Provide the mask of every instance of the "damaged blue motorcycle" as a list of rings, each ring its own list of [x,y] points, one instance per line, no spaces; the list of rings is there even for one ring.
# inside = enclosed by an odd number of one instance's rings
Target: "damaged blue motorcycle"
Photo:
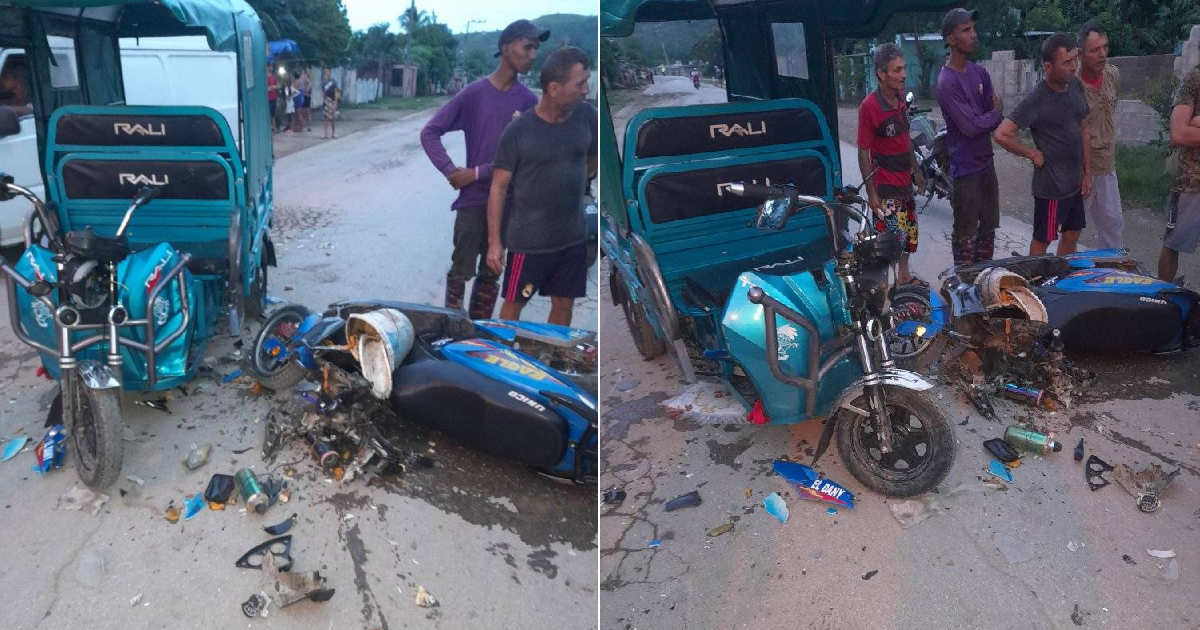
[[[441,432],[474,449],[520,463],[552,477],[579,484],[596,483],[598,450],[597,357],[594,331],[520,321],[471,320],[461,311],[403,302],[366,300],[337,302],[320,315],[298,305],[284,305],[267,318],[246,361],[245,372],[275,391],[289,391],[307,379],[320,383],[318,391],[306,393],[319,409],[336,407],[344,395],[368,391],[373,399],[384,402],[399,421],[412,421]],[[379,448],[386,461],[392,449]]]

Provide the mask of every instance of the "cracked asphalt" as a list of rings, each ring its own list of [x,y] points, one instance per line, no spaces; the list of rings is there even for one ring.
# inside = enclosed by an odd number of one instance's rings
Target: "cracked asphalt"
[[[594,628],[596,622],[597,504],[589,488],[563,487],[509,462],[475,453],[438,434],[405,424],[396,428],[405,446],[432,455],[437,467],[411,470],[407,476],[336,483],[321,473],[303,445],[289,444],[270,467],[261,458],[263,418],[289,394],[256,395],[245,380],[223,385],[218,378],[235,370],[233,339],[221,335],[207,352],[213,372],[168,395],[170,414],[134,404],[137,396],[125,396],[125,474],[143,479],[144,485],[124,479],[108,491],[110,498],[97,515],[55,509],[58,498],[79,482],[70,466],[42,477],[32,471],[32,446],[0,466],[0,583],[7,591],[1,627],[14,629],[200,627],[328,628]],[[292,154],[275,162],[276,240],[280,266],[270,270],[270,294],[320,310],[331,301],[365,296],[440,304],[451,245],[453,191],[427,162],[416,137],[432,111],[415,113]],[[244,618],[239,604],[261,589],[260,572],[234,568],[241,554],[270,537],[259,528],[280,522],[293,513],[299,517],[291,532],[295,571],[319,570],[337,594],[327,603],[300,602],[256,621]],[[23,435],[39,440],[54,384],[36,376],[37,355],[16,340],[6,319],[0,323],[0,441]],[[291,502],[274,506],[265,516],[246,515],[237,504],[172,525],[163,516],[169,502],[203,491],[212,475],[250,466],[260,474],[282,474],[290,462]],[[589,295],[575,310],[576,326],[597,328],[594,274]],[[181,464],[192,444],[213,444],[211,462],[192,472]],[[421,585],[441,602],[436,609],[417,608],[413,598]],[[526,309],[527,317],[544,321],[549,302],[539,298]],[[464,146],[458,134],[446,138],[451,154],[461,158]],[[252,321],[241,337],[249,342],[258,324]]]
[[[802,500],[794,489],[770,471],[774,459],[810,460],[822,427],[816,423],[772,427],[703,425],[663,417],[658,404],[678,393],[683,381],[669,357],[644,362],[632,343],[621,309],[611,304],[606,267],[601,270],[603,360],[600,391],[603,407],[601,490],[616,487],[628,493],[623,504],[601,506],[601,629],[610,630],[769,628],[838,629],[937,629],[1200,628],[1194,602],[1200,581],[1200,358],[1194,353],[1171,357],[1077,355],[1070,358],[1098,375],[1073,409],[1040,413],[1008,400],[995,402],[1000,422],[986,421],[953,388],[940,385],[930,392],[955,426],[957,458],[945,482],[925,497],[928,518],[905,529],[891,513],[895,501],[864,489],[851,477],[832,447],[816,468],[856,494],[855,509],[827,513],[827,505]],[[1086,451],[1114,464],[1179,466],[1184,470],[1164,495],[1161,510],[1143,515],[1119,484],[1089,492],[1081,465],[1069,453],[1082,436]],[[1002,491],[985,482],[989,457],[981,443],[1002,435],[1006,424],[1027,418],[1058,434],[1065,452],[1025,460]],[[916,272],[931,279],[948,264],[951,211],[947,203],[935,200],[921,215],[921,249],[912,260]],[[1005,214],[1000,227],[1005,246],[1026,248],[1030,227],[1019,218]],[[621,126],[638,106],[672,104],[662,85],[613,117]],[[784,497],[791,515],[785,525],[765,513],[761,501],[773,491]],[[665,501],[698,489],[702,505],[667,513]],[[853,184],[859,178],[851,146],[842,144],[844,180]],[[1173,575],[1170,561],[1153,557],[1146,550],[1174,550],[1178,573]],[[678,99],[696,99],[691,85],[680,82]],[[733,528],[714,537],[705,534],[724,524]]]

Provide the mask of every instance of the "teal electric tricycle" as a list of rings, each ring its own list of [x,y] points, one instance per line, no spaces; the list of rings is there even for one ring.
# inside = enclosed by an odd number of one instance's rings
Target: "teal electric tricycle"
[[[627,36],[643,21],[717,20],[724,43],[728,103],[647,109],[632,117],[624,132],[623,156],[618,150],[611,112],[602,106],[601,243],[608,260],[612,296],[624,311],[634,343],[645,359],[671,352],[689,385],[674,411],[705,420],[704,411],[738,400],[733,419],[759,424],[787,424],[828,418],[816,454],[819,459],[836,433],[841,460],[862,484],[889,496],[909,496],[930,490],[948,473],[956,449],[952,427],[925,392],[933,386],[919,375],[895,368],[885,334],[892,326],[893,266],[903,247],[898,238],[875,233],[857,188],[842,188],[838,143],[829,122],[836,120],[832,39],[876,33],[893,12],[945,9],[946,1],[602,0],[602,37]]]
[[[81,480],[91,487],[105,487],[118,479],[122,464],[121,390],[140,392],[168,390],[192,379],[223,315],[227,316],[229,334],[238,335],[244,313],[261,314],[266,302],[267,266],[275,263],[268,231],[272,210],[271,178],[273,157],[266,91],[266,40],[256,13],[241,0],[0,0],[0,46],[26,50],[47,202],[0,174],[0,200],[21,195],[34,206],[25,224],[25,251],[13,265],[0,260],[7,287],[7,305],[15,335],[39,352],[45,371],[61,385],[48,422],[64,425]],[[213,50],[235,53],[239,99],[238,127],[234,130],[220,112],[204,106],[125,106],[118,39],[204,34]],[[64,84],[46,37],[71,38],[78,78]],[[0,110],[0,134],[12,132],[6,113]]]

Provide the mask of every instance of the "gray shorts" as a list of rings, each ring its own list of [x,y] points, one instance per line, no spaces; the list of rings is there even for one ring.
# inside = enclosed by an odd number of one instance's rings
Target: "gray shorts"
[[[1164,236],[1164,246],[1177,252],[1188,253],[1195,253],[1200,242],[1200,193],[1187,193],[1171,192],[1166,205],[1167,224]]]

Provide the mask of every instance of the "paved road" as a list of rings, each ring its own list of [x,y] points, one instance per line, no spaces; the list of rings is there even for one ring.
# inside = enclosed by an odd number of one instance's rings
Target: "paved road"
[[[955,423],[959,453],[947,480],[931,498],[934,516],[905,530],[890,513],[893,501],[859,487],[831,448],[818,468],[857,493],[857,508],[827,515],[825,505],[807,502],[771,472],[771,461],[784,456],[803,462],[816,445],[821,426],[803,424],[791,427],[709,426],[662,418],[658,403],[680,391],[681,378],[669,358],[643,362],[634,348],[619,307],[613,307],[602,276],[602,336],[605,342],[601,391],[604,413],[602,488],[619,486],[629,494],[623,505],[601,508],[601,628],[616,630],[763,628],[850,629],[963,629],[1072,628],[1076,605],[1084,628],[1200,628],[1192,601],[1200,583],[1194,567],[1200,562],[1200,423],[1200,358],[1074,357],[1099,375],[1080,407],[1036,418],[1058,432],[1070,451],[1081,436],[1088,451],[1111,463],[1144,464],[1172,459],[1186,466],[1155,514],[1141,514],[1119,485],[1089,492],[1081,467],[1068,453],[1029,459],[1014,471],[1015,483],[1002,493],[983,484],[988,458],[980,442],[1001,435],[1006,424],[1031,412],[1011,402],[997,402],[1002,423],[986,421],[946,386],[934,389],[939,405]],[[930,277],[947,264],[950,208],[936,201],[921,215],[922,249],[913,260],[916,271]],[[761,501],[773,491],[785,496],[791,515],[783,526],[764,512]],[[1000,227],[1007,245],[1023,249],[1029,226],[1007,216]],[[697,507],[665,514],[662,503],[697,488],[705,501]],[[1166,581],[1167,561],[1151,558],[1146,549],[1175,550],[1179,577]],[[842,146],[846,182],[859,180],[851,146]],[[1026,554],[1011,564],[995,545],[1008,537],[1022,541],[1008,552]],[[705,531],[732,522],[733,530],[713,539]],[[646,547],[653,538],[663,541],[655,550]]]
[[[438,435],[406,427],[403,434],[411,448],[430,449],[438,467],[379,483],[334,483],[320,474],[306,451],[293,444],[276,461],[296,461],[291,504],[277,506],[264,516],[248,516],[234,507],[171,526],[162,516],[169,502],[203,490],[212,474],[252,466],[261,473],[262,420],[277,399],[252,395],[246,383],[223,385],[211,378],[199,380],[170,402],[170,416],[126,401],[125,473],[145,479],[144,487],[123,480],[99,515],[55,510],[56,500],[77,482],[70,468],[42,477],[30,472],[32,449],[0,465],[1,584],[6,592],[2,627],[15,629],[216,627],[329,628],[594,628],[596,611],[596,508],[591,491],[553,484],[518,466],[471,452]],[[272,269],[271,293],[318,309],[337,298],[374,297],[440,303],[449,254],[452,192],[420,152],[417,135],[431,111],[298,152],[276,162],[278,269]],[[257,621],[245,620],[238,605],[259,589],[260,573],[233,567],[241,553],[269,538],[260,529],[296,512],[292,553],[298,570],[320,570],[338,593],[326,604],[302,602]],[[36,377],[37,357],[15,340],[5,320],[0,326],[0,438],[40,435],[53,384]],[[180,465],[192,443],[213,445],[212,461],[195,472]],[[232,372],[232,341],[225,337],[209,351],[218,374]],[[595,298],[577,306],[576,323],[596,328]],[[413,605],[419,585],[439,599],[442,607],[429,610]],[[530,317],[545,318],[547,303],[529,307]],[[449,141],[452,154],[462,156],[462,140]]]

